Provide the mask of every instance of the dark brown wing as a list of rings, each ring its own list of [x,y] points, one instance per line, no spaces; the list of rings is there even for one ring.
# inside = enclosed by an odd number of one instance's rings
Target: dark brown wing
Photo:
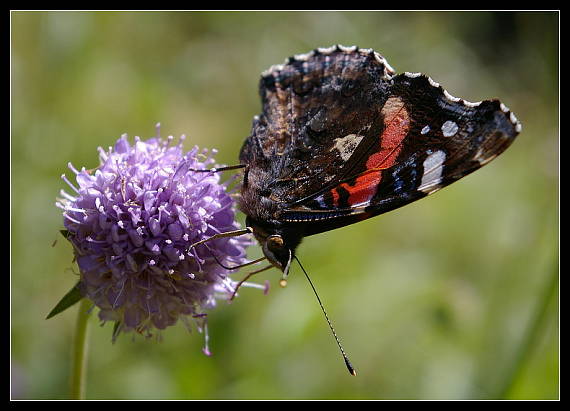
[[[250,165],[248,190],[256,195],[269,196],[274,203],[290,204],[319,190],[326,184],[332,184],[351,174],[351,166],[356,163],[355,158],[364,156],[367,151],[366,147],[377,141],[376,135],[382,130],[382,120],[377,113],[386,98],[392,70],[381,56],[372,50],[335,46],[328,49],[317,49],[309,53],[292,57],[282,65],[274,66],[262,74],[260,85],[263,113],[254,118],[251,136],[245,141],[240,154],[240,163]],[[241,192],[247,197],[247,192]]]

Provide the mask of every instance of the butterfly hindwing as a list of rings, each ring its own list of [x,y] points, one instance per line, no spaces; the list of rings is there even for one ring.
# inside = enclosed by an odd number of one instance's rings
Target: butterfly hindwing
[[[255,183],[260,185],[254,189],[270,192],[273,199],[283,204],[290,204],[321,189],[324,184],[333,184],[351,173],[350,166],[355,163],[347,160],[352,157],[364,156],[369,143],[374,142],[382,124],[376,112],[376,105],[385,98],[390,72],[381,56],[371,50],[345,51],[338,49],[317,49],[310,53],[290,59],[285,65],[274,66],[262,75],[260,86],[263,112],[254,119],[251,136],[246,140],[240,154],[240,162],[251,165]]]

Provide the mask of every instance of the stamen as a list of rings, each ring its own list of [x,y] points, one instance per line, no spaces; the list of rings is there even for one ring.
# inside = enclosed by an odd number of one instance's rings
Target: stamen
[[[75,169],[71,162],[68,162],[68,168],[72,171],[77,175],[80,173],[77,169]]]
[[[74,197],[65,192],[62,188],[60,191],[60,195],[70,201],[75,202],[77,199],[77,197]]]
[[[87,214],[87,211],[84,209],[76,208],[68,206],[66,206],[65,210],[67,211],[78,212],[82,213]]]
[[[67,214],[65,213],[63,213],[63,216],[72,222],[78,224],[82,224],[81,222],[73,218]]]
[[[77,194],[80,194],[79,190],[68,180],[65,174],[62,174],[61,177]]]

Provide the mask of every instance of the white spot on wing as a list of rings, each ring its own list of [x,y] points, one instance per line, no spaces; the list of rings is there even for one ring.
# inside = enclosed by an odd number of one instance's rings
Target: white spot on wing
[[[429,125],[427,125],[421,130],[421,134],[424,135],[426,134],[431,130]]]
[[[318,48],[317,50],[322,54],[328,55],[333,53],[336,49],[336,47],[334,44],[333,46],[326,48]]]
[[[323,208],[327,208],[327,204],[326,206],[323,195],[316,197],[315,199],[319,205]]]
[[[280,71],[283,70],[284,65],[282,64],[276,64],[278,65],[273,65],[268,69],[261,73],[262,77],[266,77],[270,75],[275,75],[275,73]]]
[[[298,54],[294,55],[295,60],[302,61],[306,61],[311,58],[314,53],[311,50],[311,52],[303,54]]]
[[[390,66],[385,58],[378,53],[374,51],[374,57],[376,61],[384,66],[384,74],[389,76],[387,77],[389,77],[394,74],[395,74],[395,70]]]
[[[346,46],[338,45],[339,48],[344,52],[350,53],[356,51],[357,47],[358,46]]]
[[[335,144],[330,151],[331,151],[336,149],[339,153],[340,157],[345,161],[347,161],[355,150],[360,142],[364,136],[353,134],[351,134],[344,137],[335,139]]]
[[[441,128],[442,132],[445,137],[450,137],[454,136],[457,132],[458,131],[458,127],[456,123],[452,121],[448,120],[443,124]]]
[[[429,155],[423,162],[424,173],[418,190],[429,194],[437,190],[438,186],[442,179],[443,165],[447,156],[444,151],[440,150]]]
[[[450,94],[445,90],[444,91],[444,96],[449,100],[453,102],[458,102],[462,99],[453,96]]]
[[[440,84],[436,82],[430,77],[428,77],[428,80],[431,86],[437,88],[441,87],[440,86]]]
[[[482,102],[480,101],[476,102],[472,102],[466,101],[464,100],[463,102],[465,106],[470,107],[475,107],[479,106]]]

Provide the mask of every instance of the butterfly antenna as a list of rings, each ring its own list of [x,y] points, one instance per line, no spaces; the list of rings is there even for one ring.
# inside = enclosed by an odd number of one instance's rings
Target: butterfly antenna
[[[324,307],[318,294],[309,276],[303,267],[299,259],[295,255],[294,258],[298,263],[309,283],[317,299],[323,313],[334,338],[339,348],[343,358],[346,366],[348,370],[351,375],[356,376],[356,372],[343,348],[331,322]]]

